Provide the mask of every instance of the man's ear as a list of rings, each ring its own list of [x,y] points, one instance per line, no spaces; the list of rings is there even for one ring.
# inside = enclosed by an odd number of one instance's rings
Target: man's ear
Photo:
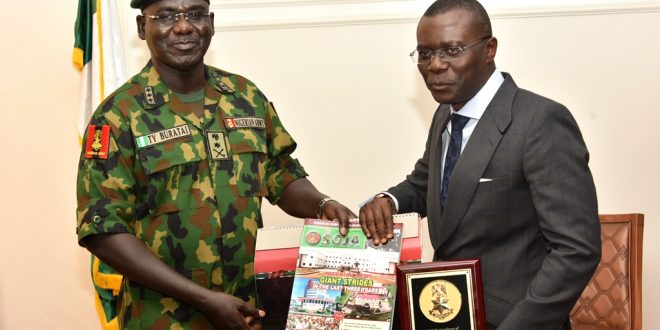
[[[137,15],[136,17],[137,29],[138,35],[141,40],[145,40],[145,31],[146,17],[142,15]]]
[[[486,46],[487,50],[487,56],[488,62],[494,62],[494,59],[496,55],[498,43],[497,39],[493,36],[488,42]]]
[[[210,14],[211,28],[212,30],[211,35],[213,36],[215,32],[214,23],[214,14],[212,11]]]

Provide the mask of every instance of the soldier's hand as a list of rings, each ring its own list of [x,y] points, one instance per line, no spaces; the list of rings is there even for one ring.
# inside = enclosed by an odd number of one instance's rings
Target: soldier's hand
[[[338,202],[334,200],[330,200],[324,204],[321,210],[321,219],[330,220],[337,220],[339,224],[340,232],[341,235],[346,235],[348,232],[349,223],[349,219],[353,219],[357,217],[350,209]]]
[[[262,311],[259,312],[264,314],[260,317],[258,318],[254,318],[250,316],[249,317],[245,317],[245,321],[248,325],[251,330],[262,330],[262,321],[261,317],[265,316],[265,313]]]
[[[236,297],[224,293],[211,291],[207,300],[207,302],[201,311],[212,325],[217,329],[246,330],[261,329],[261,319],[266,313],[251,306],[244,301]]]
[[[360,210],[360,214],[359,218],[362,229],[367,237],[371,239],[375,245],[383,244],[387,243],[388,240],[393,238],[393,215],[397,213],[392,198],[386,197],[376,198],[364,205]]]

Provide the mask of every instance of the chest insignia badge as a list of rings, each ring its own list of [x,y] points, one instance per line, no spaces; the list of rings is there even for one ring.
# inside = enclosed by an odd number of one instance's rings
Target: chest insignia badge
[[[225,139],[225,132],[215,132],[207,131],[206,134],[209,157],[213,160],[225,160],[229,159],[229,156]]]
[[[138,149],[141,149],[158,144],[172,140],[191,136],[191,132],[187,124],[182,125],[162,130],[137,137],[136,138],[136,145]]]

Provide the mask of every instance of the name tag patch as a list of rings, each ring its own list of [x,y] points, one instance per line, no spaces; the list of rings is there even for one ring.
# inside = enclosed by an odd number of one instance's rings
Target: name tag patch
[[[243,117],[241,118],[229,118],[225,119],[225,125],[227,129],[253,128],[258,129],[265,129],[265,122],[263,118],[253,117]]]
[[[88,125],[87,136],[85,150],[85,158],[91,158],[108,159],[109,137],[110,129],[109,125],[103,125],[100,127],[96,125]]]
[[[229,159],[228,151],[225,140],[225,132],[213,132],[207,131],[206,134],[207,141],[207,145],[209,150],[209,157],[213,160],[225,160]]]
[[[191,136],[191,133],[187,124],[186,124],[166,129],[141,136],[136,138],[136,144],[138,149],[141,149],[158,144],[172,140],[181,138]]]

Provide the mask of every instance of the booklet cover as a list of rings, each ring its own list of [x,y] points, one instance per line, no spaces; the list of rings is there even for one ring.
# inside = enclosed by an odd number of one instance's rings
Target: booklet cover
[[[336,222],[316,219],[307,219],[303,228],[286,325],[286,329],[369,330],[373,329],[384,330],[391,329],[396,293],[396,266],[399,262],[402,243],[402,224],[394,223],[394,237],[385,245],[376,246],[365,236],[358,222],[350,222],[349,233],[345,236],[341,236]]]

